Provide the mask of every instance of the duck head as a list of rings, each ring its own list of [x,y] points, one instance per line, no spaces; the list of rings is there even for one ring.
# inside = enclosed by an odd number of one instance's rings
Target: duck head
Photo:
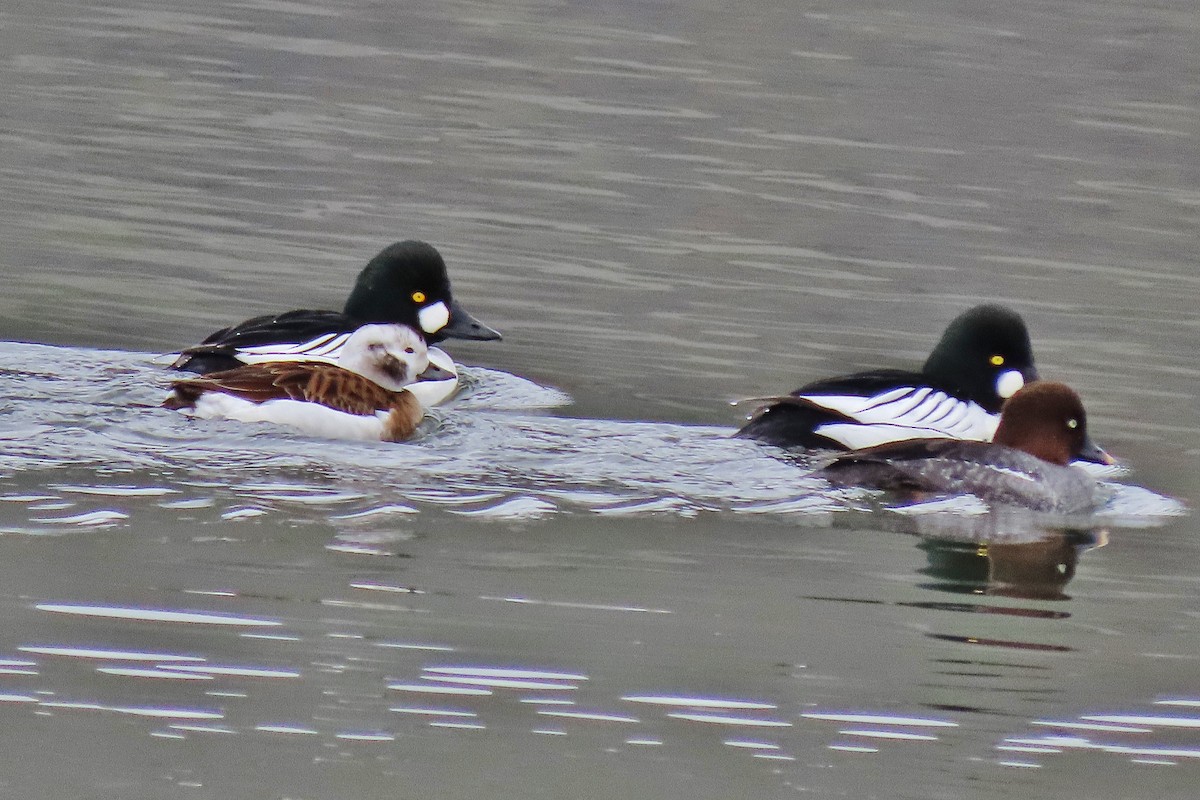
[[[407,325],[421,332],[427,343],[435,343],[451,337],[480,340],[500,340],[500,333],[476,319],[453,298],[444,260],[434,247],[423,241],[408,240],[389,245],[373,258],[360,273],[343,310],[346,315],[363,322],[393,322]]]
[[[1081,400],[1073,390],[1060,382],[1038,381],[1017,391],[1004,405],[993,442],[1022,450],[1051,463],[1066,465],[1075,459],[1109,465],[1115,463],[1111,456],[1095,444],[1088,434],[1086,416]]]
[[[411,327],[397,324],[372,324],[359,327],[345,343],[337,365],[364,376],[388,390],[397,391],[418,380],[430,380],[448,376],[431,374],[431,370],[446,373],[441,369],[431,365],[428,358],[428,350],[423,337]]]
[[[1004,403],[1024,386],[1038,380],[1029,334],[1023,320],[1015,311],[1001,305],[979,305],[961,314],[949,324],[925,364],[923,371],[947,386],[958,388],[964,395],[992,413],[999,411]]]

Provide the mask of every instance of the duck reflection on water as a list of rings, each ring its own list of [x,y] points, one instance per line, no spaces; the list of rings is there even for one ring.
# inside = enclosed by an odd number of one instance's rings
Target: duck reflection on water
[[[1070,600],[1064,589],[1075,575],[1078,559],[1084,551],[1107,545],[1108,533],[1106,529],[1082,530],[1046,530],[1045,538],[1030,541],[969,543],[935,538],[923,538],[918,546],[927,555],[928,565],[919,572],[935,579],[928,587],[946,592],[1042,600]]]
[[[957,594],[1058,601],[1071,599],[1064,589],[1074,577],[1080,556],[1086,551],[1107,545],[1110,530],[1095,518],[1043,514],[1013,507],[994,507],[984,513],[954,513],[938,502],[887,511],[876,510],[869,514],[850,513],[839,523],[855,529],[872,528],[918,536],[918,548],[925,553],[928,564],[918,571],[934,580],[921,584],[925,588]],[[1059,613],[1043,609],[1010,609],[1014,613],[1055,615]]]

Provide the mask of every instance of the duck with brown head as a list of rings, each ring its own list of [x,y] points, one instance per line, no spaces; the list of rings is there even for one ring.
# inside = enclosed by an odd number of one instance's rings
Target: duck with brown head
[[[835,485],[869,487],[901,492],[912,495],[970,493],[987,502],[1028,507],[1033,510],[1060,513],[1076,513],[1090,511],[1096,503],[1096,483],[1084,470],[1069,465],[1076,460],[1113,465],[1113,459],[1093,442],[1088,434],[1086,415],[1078,394],[1062,383],[1039,381],[1021,389],[1004,405],[993,443],[946,439],[920,439],[858,450],[838,457],[824,468],[823,473]]]

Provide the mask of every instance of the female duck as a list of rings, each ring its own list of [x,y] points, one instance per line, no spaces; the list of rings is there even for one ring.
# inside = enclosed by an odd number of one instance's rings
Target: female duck
[[[299,310],[257,317],[213,333],[202,344],[183,350],[171,368],[203,374],[233,369],[242,364],[291,361],[336,363],[351,334],[363,325],[374,323],[398,323],[419,331],[427,344],[437,343],[448,337],[482,340],[499,340],[501,334],[475,319],[453,298],[444,260],[435,248],[422,241],[402,241],[386,247],[369,262],[360,274],[342,312],[315,310]],[[457,371],[451,358],[438,348],[429,349],[429,360],[449,374],[439,381],[426,381],[414,389],[428,406],[449,398],[457,388]]]
[[[836,485],[861,486],[908,492],[970,493],[988,502],[1022,506],[1038,511],[1065,513],[1085,512],[1095,504],[1096,484],[1084,470],[1067,465],[1074,459],[1112,465],[1113,459],[1091,441],[1087,431],[1086,416],[1078,394],[1061,383],[1040,381],[1018,391],[1005,405],[992,443],[946,439],[921,439],[878,446],[841,455],[824,469],[824,475]]]
[[[1029,335],[1022,317],[1010,309],[996,305],[980,305],[965,312],[950,323],[920,372],[882,369],[817,381],[806,385],[787,396],[768,398],[770,404],[758,410],[737,435],[784,447],[855,449],[910,439],[940,437],[985,441],[990,440],[998,425],[1001,405],[1024,385],[1038,380]]]
[[[314,436],[367,440],[400,441],[412,436],[424,414],[421,402],[410,389],[421,381],[446,379],[446,372],[429,362],[424,338],[410,327],[392,324],[372,324],[357,328],[340,349],[336,364],[319,361],[285,361],[247,364],[203,376],[176,381],[164,407],[189,410],[197,417],[231,419],[248,422],[268,421],[292,426]]]

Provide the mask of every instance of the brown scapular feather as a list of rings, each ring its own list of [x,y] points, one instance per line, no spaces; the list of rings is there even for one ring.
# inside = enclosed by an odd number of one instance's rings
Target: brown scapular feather
[[[162,403],[165,407],[175,409],[191,408],[202,393],[214,391],[232,395],[256,403],[277,399],[289,399],[317,403],[349,414],[369,415],[378,410],[391,410],[401,396],[416,399],[409,392],[393,392],[358,374],[335,365],[321,362],[271,362],[250,365],[173,382],[173,393]]]

